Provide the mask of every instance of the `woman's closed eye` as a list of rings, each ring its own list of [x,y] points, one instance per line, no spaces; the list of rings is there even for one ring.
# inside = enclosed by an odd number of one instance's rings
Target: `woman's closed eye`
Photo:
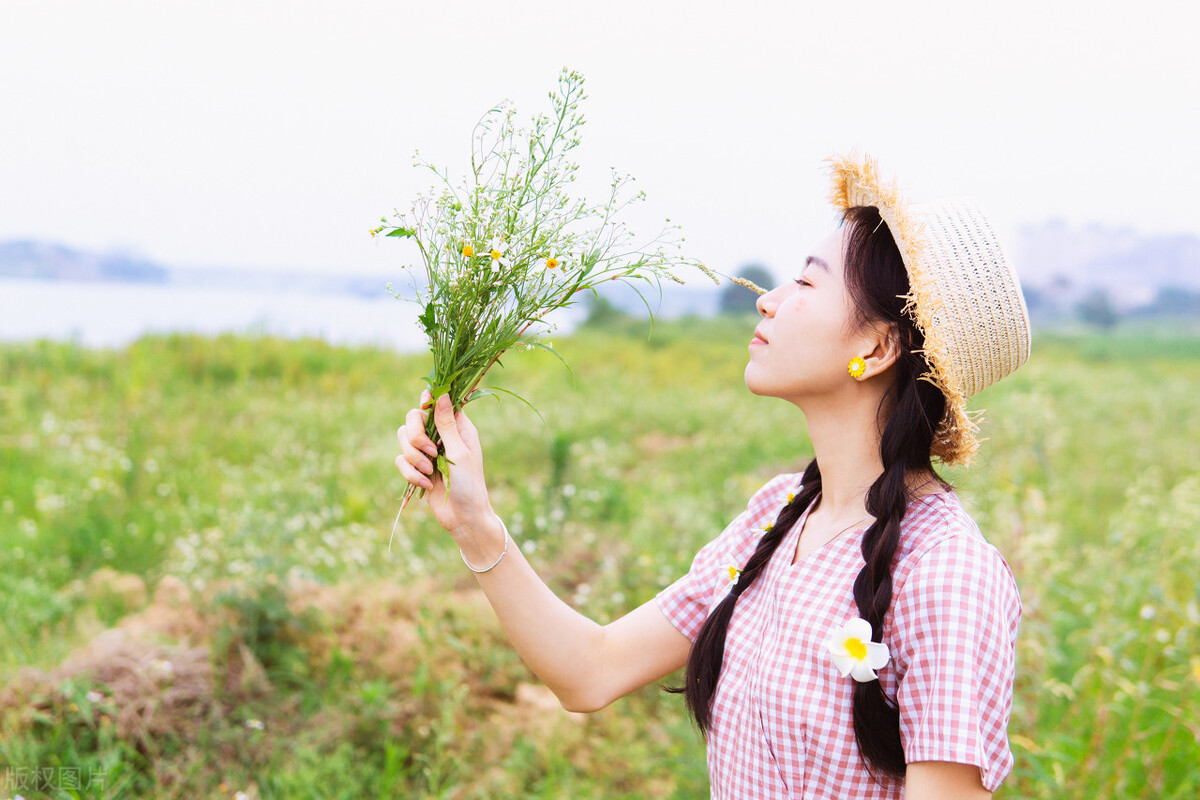
[[[802,278],[798,278],[794,280],[796,284],[804,286],[812,286],[812,284]]]

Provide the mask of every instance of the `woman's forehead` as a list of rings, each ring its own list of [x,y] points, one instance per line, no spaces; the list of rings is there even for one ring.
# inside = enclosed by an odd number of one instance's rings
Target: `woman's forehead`
[[[844,241],[848,226],[841,226],[831,233],[814,248],[806,257],[805,264],[806,269],[811,265],[817,269],[833,277],[840,277],[842,272],[844,248]]]

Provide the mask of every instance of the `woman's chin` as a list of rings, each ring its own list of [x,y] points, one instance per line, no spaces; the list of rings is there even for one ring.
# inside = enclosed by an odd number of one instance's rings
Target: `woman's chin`
[[[752,374],[751,366],[747,366],[744,377],[747,389],[753,394],[759,396],[772,396],[767,387],[762,385],[760,381]]]

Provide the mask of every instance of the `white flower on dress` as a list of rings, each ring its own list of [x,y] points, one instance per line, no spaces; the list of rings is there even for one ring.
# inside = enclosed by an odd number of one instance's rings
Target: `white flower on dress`
[[[878,678],[875,670],[880,669],[890,661],[890,654],[886,645],[872,641],[873,628],[868,621],[860,617],[856,617],[835,630],[826,644],[831,653],[835,664],[843,677],[850,676],[859,682],[868,682]]]
[[[720,568],[720,572],[725,581],[724,588],[732,586],[738,583],[742,570],[733,565],[724,565]]]

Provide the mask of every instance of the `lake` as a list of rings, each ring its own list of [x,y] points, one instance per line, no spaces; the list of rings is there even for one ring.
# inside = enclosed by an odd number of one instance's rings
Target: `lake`
[[[387,280],[381,279],[379,299],[345,294],[225,286],[209,287],[190,285],[52,281],[0,279],[0,341],[17,341],[43,338],[75,342],[91,348],[120,348],[147,333],[188,332],[211,335],[229,332],[265,334],[289,338],[315,337],[340,345],[370,345],[403,352],[420,352],[428,346],[417,320],[419,309],[415,303],[394,299],[383,290]],[[579,305],[555,312],[546,319],[561,332],[568,333],[585,313]]]

